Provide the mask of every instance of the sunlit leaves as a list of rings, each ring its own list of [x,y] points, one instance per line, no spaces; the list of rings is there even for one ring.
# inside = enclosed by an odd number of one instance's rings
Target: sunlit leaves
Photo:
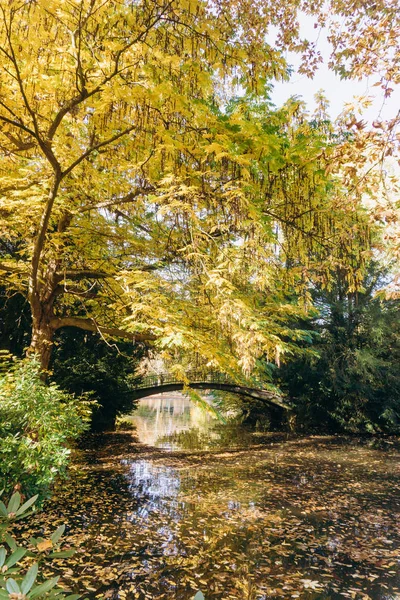
[[[149,341],[157,337],[159,346],[201,355],[203,362],[231,371],[251,373],[260,356],[281,357],[292,350],[281,325],[284,314],[304,311],[310,302],[306,289],[313,277],[328,283],[331,270],[342,267],[356,287],[369,241],[368,227],[359,207],[365,187],[357,183],[364,174],[368,159],[348,142],[343,126],[337,131],[319,119],[311,121],[300,101],[292,100],[276,111],[268,99],[268,82],[288,76],[282,48],[308,53],[311,71],[316,59],[311,47],[299,40],[298,0],[281,5],[269,2],[180,0],[172,3],[149,0],[127,3],[83,0],[77,3],[42,0],[20,5],[2,1],[0,45],[3,61],[0,77],[2,103],[0,107],[2,164],[0,170],[2,237],[20,248],[3,259],[1,273],[9,290],[20,290],[28,297],[33,319],[32,351],[40,353],[42,366],[47,369],[55,330],[65,326],[81,327],[105,335],[129,335]],[[306,4],[303,9],[318,16],[323,3]],[[278,27],[276,44],[269,43],[271,27]],[[335,12],[348,14],[345,6],[335,2]],[[285,302],[287,292],[301,301]]]

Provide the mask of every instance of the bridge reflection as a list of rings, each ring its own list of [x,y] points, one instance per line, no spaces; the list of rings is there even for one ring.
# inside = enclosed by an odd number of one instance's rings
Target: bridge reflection
[[[211,416],[192,403],[188,397],[178,392],[167,393],[155,395],[141,399],[138,403],[137,409],[132,414],[130,418],[136,427],[139,441],[144,444],[173,450],[171,441],[165,441],[165,437],[195,428],[205,431],[212,420]]]

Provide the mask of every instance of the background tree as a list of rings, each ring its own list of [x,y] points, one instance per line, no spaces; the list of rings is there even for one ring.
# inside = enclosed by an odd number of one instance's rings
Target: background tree
[[[22,357],[28,346],[30,341],[31,321],[30,311],[28,302],[24,295],[18,291],[0,283],[0,350],[5,350],[15,356]],[[11,257],[16,257],[18,252],[18,245],[4,241],[0,239],[0,260]]]
[[[14,355],[21,357],[24,353],[29,345],[31,326],[30,310],[25,297],[19,293],[12,293],[4,287],[0,285],[0,350],[7,350]]]
[[[333,273],[331,289],[315,289],[313,294],[318,311],[314,318],[302,325],[312,333],[314,340],[311,353],[298,356],[276,371],[276,379],[294,401],[300,427],[316,430],[358,432],[397,432],[400,424],[400,380],[398,372],[398,364],[400,348],[400,317],[398,300],[388,300],[383,297],[382,290],[387,282],[387,275],[376,263],[370,265],[363,282],[363,287],[357,291],[351,291],[340,272]]]

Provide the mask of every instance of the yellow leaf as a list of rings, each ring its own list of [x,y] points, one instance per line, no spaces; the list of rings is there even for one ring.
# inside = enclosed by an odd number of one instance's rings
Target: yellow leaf
[[[49,539],[47,539],[37,544],[37,549],[41,552],[43,552],[53,547],[53,542]]]

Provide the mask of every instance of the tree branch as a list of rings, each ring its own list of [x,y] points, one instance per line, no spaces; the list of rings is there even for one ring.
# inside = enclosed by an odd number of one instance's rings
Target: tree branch
[[[147,333],[132,333],[118,328],[114,328],[99,326],[94,319],[75,317],[59,317],[51,319],[50,326],[55,330],[65,327],[75,327],[86,331],[95,332],[105,335],[127,339],[140,342],[145,341],[153,341],[157,339],[153,334]]]
[[[48,130],[47,135],[47,140],[52,141],[57,130],[65,115],[71,111],[88,97],[87,89],[83,88],[81,92],[62,107],[57,114]]]
[[[83,75],[80,57],[81,50],[80,46],[81,40],[79,42],[79,46],[78,53],[76,58],[77,62],[77,69],[76,74],[81,83],[82,87],[78,95],[65,104],[58,112],[48,130],[47,135],[48,141],[52,140],[58,128],[66,114],[86,100],[101,91],[103,87],[118,75],[120,74],[121,70],[119,66],[121,56],[134,45],[141,41],[158,23],[173,4],[172,0],[161,10],[161,13],[155,16],[151,22],[147,24],[146,28],[127,44],[117,52],[114,63],[114,67],[111,73],[105,77],[100,83],[90,90],[85,89],[85,79]],[[82,32],[82,24],[80,23],[79,34],[80,39]],[[85,20],[87,21],[90,15],[87,16]]]
[[[0,270],[3,271],[11,273],[27,274],[28,272],[21,267],[16,265],[11,266],[3,263],[0,263]]]
[[[59,285],[54,289],[53,294],[54,297],[66,294],[72,295],[80,297],[87,299],[95,299],[99,296],[97,291],[92,291],[93,287],[96,284],[94,283],[89,290],[82,290],[78,288],[68,287],[68,288],[62,285]]]
[[[32,264],[29,288],[29,295],[32,302],[37,294],[37,278],[41,255],[43,250],[46,235],[54,203],[57,196],[59,186],[62,178],[56,174],[54,183],[52,188],[50,191],[47,202],[40,221],[38,233],[34,245],[32,257]]]
[[[52,166],[57,175],[61,170],[59,163],[52,150],[49,143],[45,142],[40,138],[39,134],[29,128],[22,123],[8,118],[3,115],[0,115],[0,121],[10,124],[24,131],[33,137],[37,142],[46,158]],[[26,149],[33,147],[29,144]],[[10,139],[8,135],[8,139]]]
[[[87,150],[66,169],[62,173],[62,177],[64,177],[70,173],[73,169],[94,152],[105,146],[109,145],[115,141],[126,135],[132,131],[136,126],[134,125],[127,128],[121,132],[93,146]]]
[[[33,141],[29,142],[24,141],[21,139],[19,139],[11,134],[10,132],[2,131],[3,135],[14,144],[15,148],[14,147],[14,152],[19,151],[25,151],[34,148],[37,144],[38,143]]]
[[[31,182],[24,185],[12,185],[2,188],[0,188],[0,194],[4,194],[9,192],[12,191],[12,192],[19,191],[23,191],[27,190],[35,185],[37,185],[40,183],[39,180],[36,180]]]
[[[64,270],[66,271],[56,273],[57,280],[67,279],[77,281],[85,279],[105,279],[113,276],[113,274],[108,272],[92,270],[88,269],[82,269],[78,270]]]
[[[60,281],[63,279],[77,281],[85,279],[105,279],[114,277],[114,273],[112,273],[87,269],[81,269],[77,270],[65,270],[65,271],[56,273],[56,278]],[[154,271],[165,266],[165,261],[161,261],[156,263],[144,265],[139,265],[131,267],[136,271],[149,272]]]
[[[22,123],[11,119],[2,115],[0,115],[0,120],[7,123],[12,125],[24,131],[33,137],[37,140],[38,140],[36,133],[28,127],[26,126]]]
[[[147,187],[139,188],[133,192],[131,192],[121,198],[117,198],[99,203],[95,204],[87,204],[79,209],[80,213],[85,212],[92,210],[111,207],[115,205],[126,204],[131,202],[139,196],[148,194],[156,188],[152,186]]]
[[[17,11],[12,10],[10,14],[10,21],[7,25],[5,13],[4,8],[0,8],[3,15],[3,22],[4,22],[7,39],[10,51],[7,55],[15,69],[16,78],[24,104],[26,109],[28,113],[31,117],[34,128],[35,134],[39,142],[39,130],[35,113],[31,107],[26,94],[19,66],[12,42],[11,35],[11,31],[13,19]]]
[[[26,131],[36,139],[43,153],[53,168],[57,176],[61,171],[61,169],[58,161],[52,149],[49,141],[45,141],[41,138],[37,118],[37,114],[31,106],[26,93],[22,76],[12,42],[11,31],[13,19],[18,9],[11,12],[10,21],[7,25],[4,8],[0,8],[2,14],[10,53],[6,53],[15,70],[15,78],[18,84],[21,96],[26,110],[32,119],[33,131],[15,121],[8,119],[8,122]],[[3,121],[7,122],[7,118],[3,116],[0,117]]]

